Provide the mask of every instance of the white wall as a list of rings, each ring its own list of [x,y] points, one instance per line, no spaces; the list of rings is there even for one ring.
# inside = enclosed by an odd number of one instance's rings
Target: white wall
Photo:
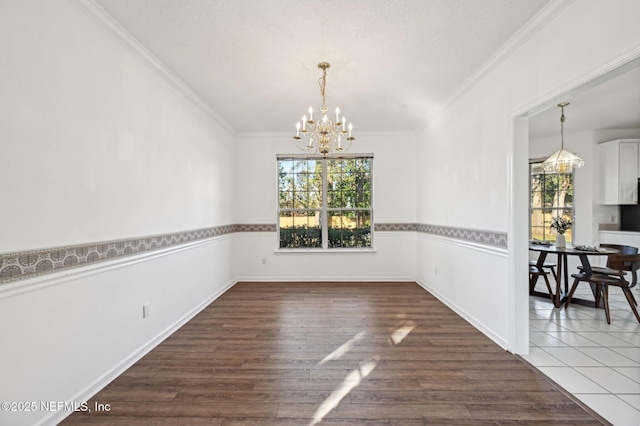
[[[237,236],[234,256],[242,280],[415,280],[415,234],[411,232],[377,232],[374,237],[374,252],[331,252],[295,253],[277,250],[277,235],[260,233],[242,234]],[[416,139],[414,132],[359,132],[349,153],[362,153],[373,154],[374,222],[379,223],[415,223],[416,164],[414,155]],[[240,134],[236,140],[239,169],[248,171],[237,174],[236,216],[238,223],[264,223],[275,224],[277,220],[277,174],[276,155],[300,154],[290,134]]]
[[[359,133],[353,152],[374,153],[375,222],[382,223],[421,223],[510,233],[509,251],[422,234],[384,232],[376,234],[375,253],[278,253],[274,235],[258,233],[223,237],[157,253],[17,282],[0,288],[0,340],[4,343],[0,356],[0,401],[81,401],[150,348],[154,343],[227,288],[236,279],[411,279],[417,275],[419,281],[505,348],[524,350],[514,341],[526,331],[526,323],[513,316],[526,316],[526,232],[528,221],[525,196],[528,151],[514,144],[514,117],[588,79],[640,47],[639,2],[630,0],[616,2],[584,1],[570,2],[543,28],[531,32],[508,58],[481,76],[420,133]],[[237,223],[276,223],[275,154],[296,153],[289,135],[235,135],[158,67],[149,66],[153,59],[121,42],[121,34],[105,31],[71,1],[17,0],[0,2],[0,127],[2,131],[0,167],[4,206],[0,211],[0,235],[0,253],[149,235]],[[1,412],[0,424],[29,424],[67,414],[41,412],[17,416]],[[140,307],[151,304],[151,316],[143,321]]]
[[[527,197],[520,196],[528,187],[528,149],[519,149],[520,145],[529,143],[514,118],[605,72],[616,65],[640,55],[640,28],[635,22],[640,13],[640,4],[636,1],[602,2],[595,0],[566,2],[544,27],[536,28],[507,47],[513,52],[494,66],[486,69],[423,130],[418,143],[418,161],[425,164],[437,157],[438,163],[418,173],[418,222],[509,232],[509,259],[497,270],[491,268],[501,263],[499,252],[485,265],[490,278],[481,282],[484,291],[502,300],[507,296],[506,303],[491,305],[480,303],[465,305],[463,289],[473,285],[475,274],[447,276],[427,274],[437,266],[430,253],[438,252],[439,242],[436,238],[424,237],[418,247],[417,260],[422,269],[418,273],[418,280],[426,287],[438,293],[453,306],[465,306],[465,315],[476,324],[491,329],[497,342],[507,342],[506,347],[516,352],[527,353],[528,345],[526,322],[527,310],[526,239],[528,223]],[[473,265],[479,250],[471,247],[459,250],[456,265]]]
[[[3,205],[0,211],[0,253],[23,251],[192,230],[233,223],[231,188],[223,184],[234,171],[233,134],[193,100],[159,68],[150,66],[154,59],[122,42],[117,31],[106,31],[71,1],[18,0],[0,2],[0,177]],[[174,249],[6,284],[0,288],[0,356],[0,401],[83,401],[118,372],[144,354],[158,338],[175,327],[234,282],[231,237],[222,237]],[[50,416],[58,419],[67,414],[58,412],[13,413],[1,411],[0,424],[34,424]],[[150,303],[151,317],[142,320],[142,304]]]

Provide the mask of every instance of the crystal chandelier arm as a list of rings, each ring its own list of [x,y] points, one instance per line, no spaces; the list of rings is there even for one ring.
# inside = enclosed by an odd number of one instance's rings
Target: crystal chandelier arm
[[[301,146],[300,141],[301,143],[302,138],[293,138],[296,140],[296,144],[299,149],[303,151],[308,151],[312,149],[313,149],[313,138],[311,138],[310,137],[309,142],[307,145]]]

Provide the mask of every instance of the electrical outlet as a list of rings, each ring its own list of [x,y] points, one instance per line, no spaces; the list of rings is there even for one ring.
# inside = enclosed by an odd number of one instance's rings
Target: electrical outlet
[[[143,305],[142,313],[143,319],[147,318],[150,314],[150,306],[148,303]]]

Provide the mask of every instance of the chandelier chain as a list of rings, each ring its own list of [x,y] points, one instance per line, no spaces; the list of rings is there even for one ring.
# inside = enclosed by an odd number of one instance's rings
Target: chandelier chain
[[[563,139],[564,127],[565,118],[564,111],[564,104],[561,104],[561,116],[560,120],[561,124],[561,149],[565,148],[564,147],[564,137]]]
[[[323,75],[318,81],[320,87],[320,91],[322,98],[322,106],[325,107],[326,105],[325,98],[326,78],[326,68],[323,68]]]

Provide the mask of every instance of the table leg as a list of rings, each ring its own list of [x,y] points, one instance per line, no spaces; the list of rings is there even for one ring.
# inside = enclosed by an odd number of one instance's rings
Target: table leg
[[[589,275],[593,273],[589,260],[586,254],[580,254],[579,257],[580,260],[583,268],[583,273]]]
[[[566,291],[568,278],[567,273],[567,256],[562,254],[563,253],[558,253],[557,258],[557,273],[558,279],[556,283],[556,292],[554,300],[554,305],[557,309],[561,306],[563,294],[562,291],[562,282],[564,279],[565,295]]]
[[[564,277],[564,295],[568,294],[569,290],[568,268],[568,256],[563,254],[562,259],[563,257]]]

